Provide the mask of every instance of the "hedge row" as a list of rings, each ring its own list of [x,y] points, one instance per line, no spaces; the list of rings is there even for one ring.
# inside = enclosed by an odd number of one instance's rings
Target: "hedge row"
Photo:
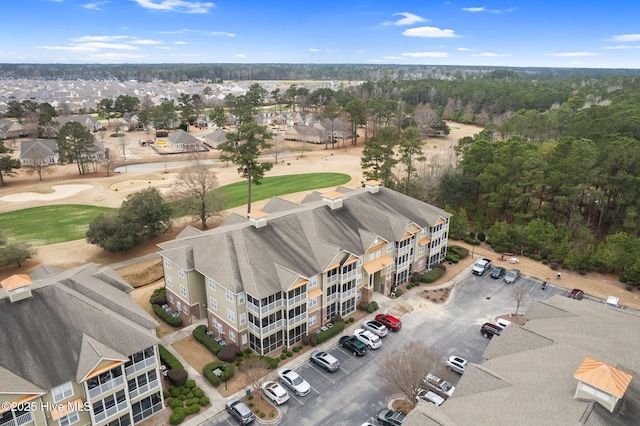
[[[216,387],[226,378],[227,381],[231,379],[234,375],[234,368],[233,364],[220,361],[214,361],[204,366],[202,372],[203,374],[215,388]],[[223,371],[219,377],[213,371],[219,368]]]
[[[202,344],[211,352],[215,355],[217,355],[223,347],[219,344],[211,337],[206,334],[207,328],[205,325],[198,325],[194,330],[192,334],[195,339]]]
[[[426,283],[431,283],[435,281],[443,275],[445,271],[439,268],[434,268],[429,271],[423,274],[422,281]]]
[[[341,333],[345,328],[345,322],[334,322],[332,327],[328,328],[328,329],[317,334],[316,336],[318,344],[320,344],[337,335]]]
[[[169,369],[173,370],[184,369],[184,367],[178,359],[162,345],[158,345],[159,351],[159,355],[161,360]]]
[[[155,314],[168,324],[174,327],[180,327],[183,325],[183,321],[181,317],[174,317],[169,313],[164,310],[161,306],[157,304],[153,304],[153,310]]]

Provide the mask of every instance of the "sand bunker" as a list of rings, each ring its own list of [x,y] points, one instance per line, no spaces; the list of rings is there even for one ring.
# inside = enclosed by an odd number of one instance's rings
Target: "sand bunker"
[[[88,190],[93,188],[93,185],[83,184],[69,184],[65,185],[57,185],[50,187],[54,192],[45,194],[32,192],[25,192],[7,195],[0,198],[0,201],[13,202],[42,201],[47,201],[56,200],[72,196],[80,192]]]
[[[171,184],[169,180],[153,180],[133,179],[115,182],[109,186],[109,190],[114,191],[129,191],[145,189],[151,186],[158,187],[162,185],[170,186]]]

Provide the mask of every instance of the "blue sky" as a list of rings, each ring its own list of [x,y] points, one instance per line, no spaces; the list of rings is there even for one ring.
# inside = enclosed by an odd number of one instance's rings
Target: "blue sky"
[[[576,0],[448,1],[324,0],[320,2],[277,0],[3,0],[3,22],[0,26],[0,63],[292,63],[411,64],[610,68],[640,68],[640,1],[628,0],[603,2]]]

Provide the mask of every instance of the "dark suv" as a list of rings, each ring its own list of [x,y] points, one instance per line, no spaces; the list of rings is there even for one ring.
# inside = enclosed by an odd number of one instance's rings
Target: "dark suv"
[[[506,274],[506,269],[498,266],[493,269],[490,275],[492,277],[490,278],[499,279]]]
[[[254,421],[255,419],[254,413],[252,411],[246,404],[237,398],[231,398],[226,404],[225,408],[228,413],[237,420],[238,420],[241,425],[245,425],[250,423]]]
[[[355,336],[342,336],[339,341],[340,346],[346,349],[351,352],[356,356],[362,356],[366,354],[367,350],[367,346],[362,342]]]
[[[495,335],[500,335],[503,329],[500,327],[494,324],[490,323],[484,323],[481,329],[481,333],[484,337],[488,338],[492,338]]]

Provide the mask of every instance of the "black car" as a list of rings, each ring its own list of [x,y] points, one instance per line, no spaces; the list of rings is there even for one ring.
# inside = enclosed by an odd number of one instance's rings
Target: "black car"
[[[377,418],[380,424],[384,426],[400,426],[405,418],[406,416],[403,414],[394,410],[388,409],[383,409],[378,412]]]
[[[505,275],[506,273],[506,269],[502,267],[495,267],[490,274],[491,278],[495,279],[499,279]]]
[[[346,349],[356,356],[362,356],[366,354],[367,349],[367,345],[362,342],[355,336],[342,336],[339,341],[340,346]]]

